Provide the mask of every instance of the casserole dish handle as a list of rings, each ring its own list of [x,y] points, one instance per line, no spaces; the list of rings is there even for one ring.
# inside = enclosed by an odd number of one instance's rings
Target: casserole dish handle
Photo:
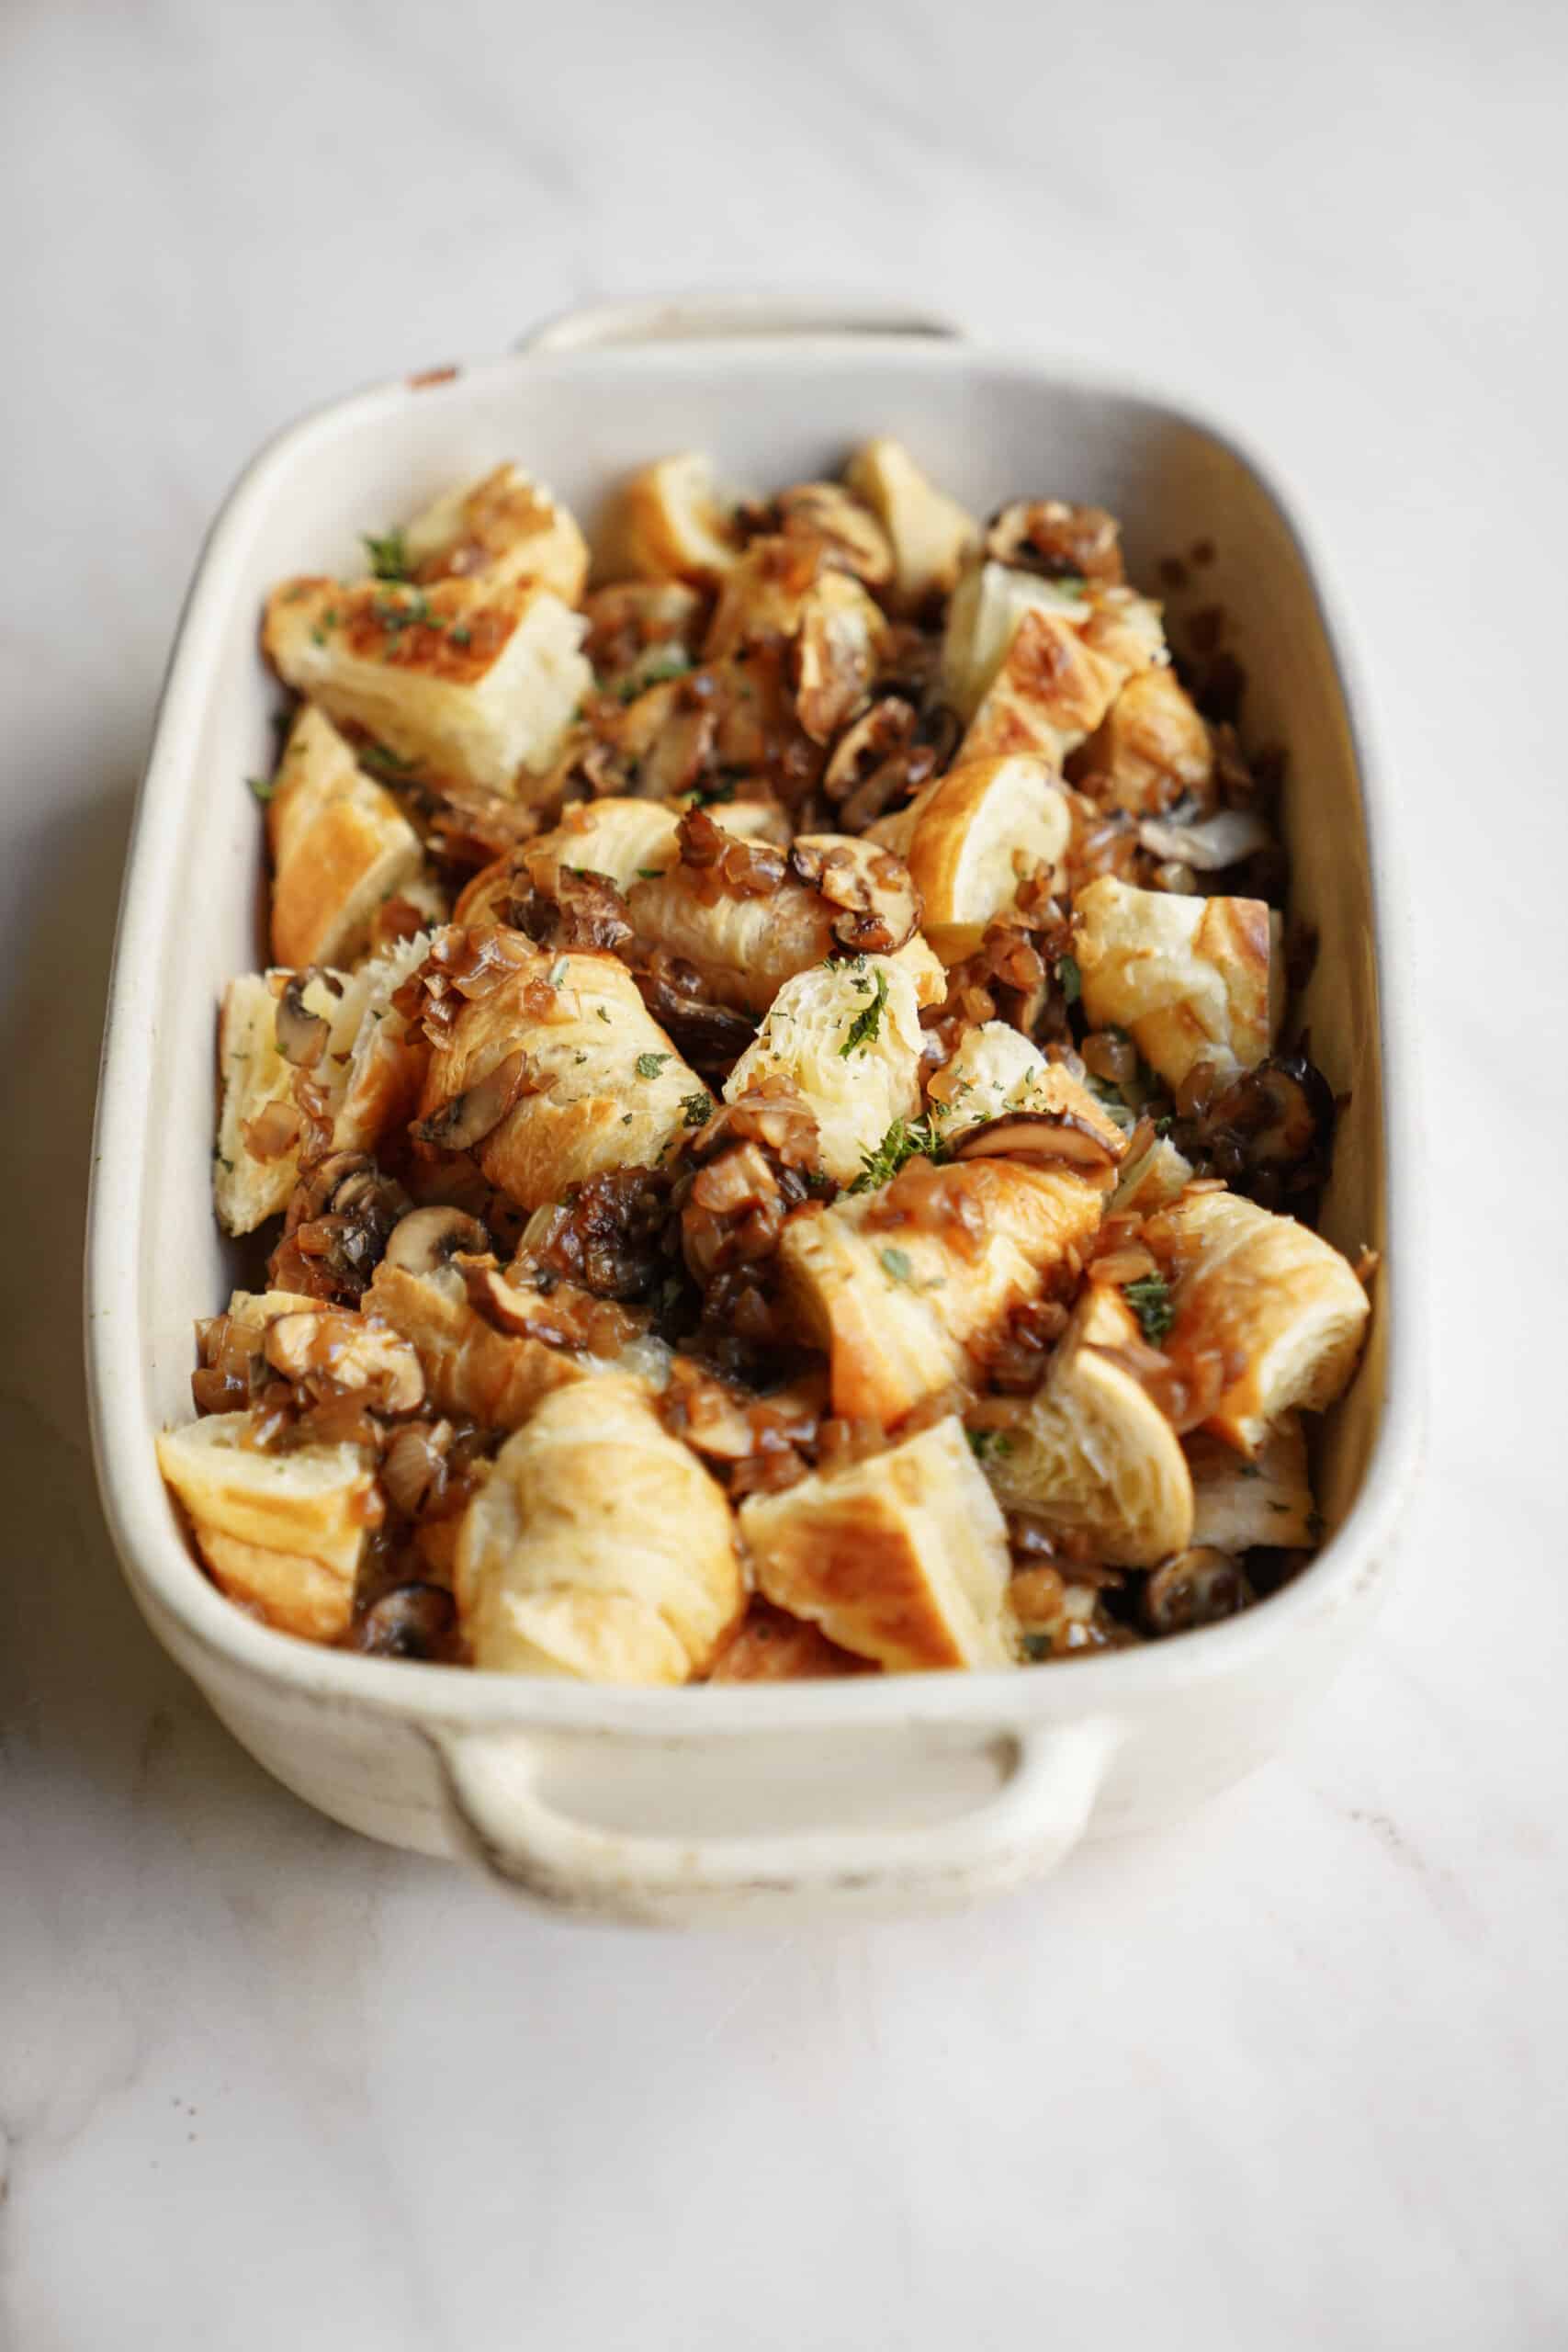
[[[976,1746],[998,1767],[998,1785],[970,1807],[917,1825],[753,1831],[721,1835],[653,1834],[606,1829],[561,1808],[540,1789],[541,1752],[526,1733],[432,1732],[458,1843],[495,1877],[551,1907],[642,1922],[699,1925],[782,1907],[820,1913],[954,1902],[1055,1869],[1075,1848],[1088,1823],[1115,1739],[1108,1721],[1089,1720],[992,1735]],[[711,1770],[715,1747],[703,1742],[704,1769]]]
[[[557,315],[528,330],[514,346],[521,353],[562,352],[623,345],[724,337],[767,337],[840,334],[901,334],[941,339],[956,339],[962,330],[940,314],[891,302],[874,294],[863,299],[839,288],[823,292],[761,288],[723,293],[703,292],[576,309]]]

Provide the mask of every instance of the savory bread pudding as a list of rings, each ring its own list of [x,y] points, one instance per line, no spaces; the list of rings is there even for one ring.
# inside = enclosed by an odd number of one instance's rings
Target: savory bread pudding
[[[1337,1104],[1291,1019],[1313,943],[1284,918],[1286,862],[1270,819],[1281,763],[1240,749],[1234,666],[1173,659],[1159,603],[1126,581],[1116,519],[1051,496],[1019,500],[982,525],[888,439],[858,449],[843,476],[745,496],[693,452],[660,458],[617,487],[593,545],[550,492],[509,462],[367,545],[365,576],[287,580],[268,598],[261,645],[294,701],[264,802],[271,870],[269,968],[231,980],[221,1006],[215,1209],[230,1236],[257,1236],[254,1284],[197,1329],[197,1419],[159,1439],[160,1462],[209,1576],[235,1604],[299,1638],[389,1655],[628,1684],[784,1679],[1032,1663],[1154,1640],[1252,1607],[1295,1572],[1317,1541],[1306,1429],[1351,1379],[1368,1321],[1367,1275],[1314,1231]]]

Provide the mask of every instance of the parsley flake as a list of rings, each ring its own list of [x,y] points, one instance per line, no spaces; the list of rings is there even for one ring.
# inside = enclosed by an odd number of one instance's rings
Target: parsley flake
[[[251,776],[245,779],[249,789],[259,804],[265,806],[271,802],[277,788],[276,779],[271,779]]]
[[[682,1103],[684,1124],[689,1129],[704,1125],[713,1114],[715,1108],[712,1097],[705,1091],[697,1091],[684,1097]]]
[[[596,1007],[597,1017],[607,1024],[611,1023],[612,1017],[607,1008],[603,1005]]]
[[[879,1261],[889,1280],[915,1290],[931,1290],[943,1285],[943,1278],[939,1276],[923,1283],[917,1279],[912,1262],[905,1250],[888,1245],[879,1250]]]
[[[924,1114],[911,1123],[896,1116],[874,1150],[863,1154],[863,1171],[847,1189],[853,1193],[877,1189],[890,1182],[908,1161],[916,1157],[924,1157],[939,1164],[947,1159],[949,1153],[940,1133],[940,1121],[949,1114],[948,1106],[934,1101]]]
[[[639,1079],[650,1080],[658,1078],[664,1064],[673,1057],[671,1053],[645,1052],[637,1057],[635,1064],[636,1073]]]
[[[401,582],[410,577],[408,558],[403,531],[395,527],[383,536],[368,534],[360,535],[369,560],[372,574],[378,579]]]
[[[989,1458],[1009,1455],[1014,1451],[1012,1441],[999,1429],[969,1430],[966,1434],[971,1448],[976,1459],[983,1462]]]
[[[861,1011],[851,1024],[843,1043],[839,1049],[840,1057],[846,1058],[855,1051],[864,1052],[878,1036],[882,1012],[887,999],[888,989],[886,972],[879,970],[875,976],[875,992],[873,1001]]]
[[[1048,1632],[1034,1630],[1023,1633],[1021,1645],[1025,1657],[1032,1662],[1039,1662],[1052,1657],[1055,1645],[1052,1635]]]
[[[1176,1316],[1168,1283],[1162,1276],[1153,1275],[1126,1285],[1122,1295],[1137,1316],[1145,1340],[1152,1345],[1160,1345],[1175,1323]]]
[[[1063,991],[1066,1003],[1070,1006],[1081,999],[1081,971],[1076,957],[1070,954],[1065,954],[1056,960],[1055,967],[1055,976]]]

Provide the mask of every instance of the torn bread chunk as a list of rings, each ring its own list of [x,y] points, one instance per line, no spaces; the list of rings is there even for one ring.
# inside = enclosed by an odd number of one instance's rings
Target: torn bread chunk
[[[307,704],[298,713],[279,763],[266,819],[274,871],[271,907],[271,950],[279,966],[351,965],[365,949],[378,909],[414,882],[423,866],[423,844],[390,795],[359,768],[351,748],[321,712]]]
[[[1348,1262],[1330,1243],[1290,1216],[1276,1215],[1224,1190],[1191,1193],[1143,1224],[1141,1238],[1171,1283],[1174,1321],[1162,1345],[1171,1363],[1197,1389],[1213,1375],[1223,1385],[1204,1428],[1251,1460],[1258,1460],[1271,1426],[1292,1409],[1323,1411],[1341,1395],[1355,1370],[1370,1311],[1368,1295]]]
[[[502,1449],[491,1474],[464,1513],[454,1581],[460,1619],[477,1667],[629,1683],[679,1683],[705,1672],[744,1606],[744,1586],[730,1510],[723,1491],[686,1446],[665,1431],[642,1383],[619,1374],[555,1391]]]
[[[738,515],[744,498],[716,485],[710,459],[697,452],[682,452],[659,459],[634,473],[613,498],[595,538],[593,575],[601,582],[671,577],[699,589],[718,585],[740,558],[744,540]]]
[[[1261,900],[1221,897],[1202,898],[1141,890],[1105,875],[1077,892],[1074,907],[1075,942],[1085,1012],[1094,1028],[1117,1025],[1128,1031],[1145,1059],[1173,1088],[1179,1087],[1201,1060],[1221,1079],[1258,1064],[1269,1051],[1283,1001],[1283,965],[1270,909]]]
[[[846,469],[846,481],[879,519],[891,545],[893,560],[892,601],[899,611],[914,615],[954,588],[965,560],[979,542],[979,526],[963,506],[931,483],[905,446],[885,435],[861,446]]]
[[[220,1023],[220,1111],[214,1162],[214,1198],[220,1219],[231,1235],[246,1234],[284,1209],[297,1176],[303,1121],[295,1102],[296,1067],[278,1050],[279,1020],[291,975],[276,971],[235,978],[224,990]],[[314,973],[299,993],[302,1017],[325,1022],[326,1035],[317,1061],[306,1073],[333,1121],[333,1148],[369,1150],[391,1126],[413,1114],[427,1051],[390,1004],[391,996],[423,962],[432,943],[423,933],[344,974]]]
[[[1237,1556],[1255,1547],[1307,1547],[1317,1540],[1318,1531],[1309,1474],[1304,1433],[1299,1414],[1289,1411],[1261,1437],[1253,1461],[1243,1460],[1227,1443],[1198,1430],[1184,1441],[1196,1500],[1191,1544]]]
[[[1149,1567],[1191,1543],[1194,1508],[1191,1477],[1177,1433],[1139,1382],[1116,1358],[1116,1351],[1136,1348],[1140,1329],[1118,1289],[1091,1282],[1079,1300],[1044,1381],[1021,1415],[999,1426],[983,1450],[986,1469],[999,1498],[1009,1508],[1026,1508],[1053,1529],[1090,1539],[1100,1560],[1114,1566]]]
[[[350,584],[302,578],[282,584],[268,599],[263,630],[263,648],[287,684],[321,707],[336,724],[359,729],[398,759],[432,774],[526,800],[536,796],[593,681],[581,647],[587,623],[552,591],[526,581],[494,587],[481,580],[439,579],[428,588],[371,580]]]
[[[776,994],[752,1046],[740,1057],[724,1088],[724,1101],[733,1103],[767,1080],[784,1080],[807,1103],[818,1122],[821,1166],[837,1184],[852,1182],[895,1118],[909,1118],[919,1111],[922,1037],[915,980],[893,957],[869,956],[814,966],[787,980]]]
[[[1043,874],[1051,888],[1059,887],[1072,828],[1070,806],[1048,762],[1022,755],[960,763],[923,788],[905,809],[869,827],[868,835],[905,858],[921,899],[923,933],[945,966],[960,962],[978,950],[987,925],[1016,908],[1020,888]]]
[[[632,974],[610,954],[543,951],[517,933],[457,934],[458,938],[496,941],[506,967],[501,981],[466,1002],[429,1060],[415,1139],[441,1149],[473,1149],[486,1178],[517,1205],[531,1210],[560,1198],[569,1186],[615,1167],[655,1165],[686,1123],[686,1103],[706,1091],[647,1011]]]
[[[1216,805],[1216,770],[1213,742],[1207,726],[1171,667],[1145,668],[1127,678],[1100,723],[1071,757],[1071,773],[1099,802],[1145,817],[1157,816],[1184,801],[1205,814]]]
[[[894,1671],[1012,1666],[1016,1660],[1004,1603],[1010,1565],[1004,1521],[955,1416],[950,1416],[877,1455],[817,1472],[780,1494],[752,1496],[740,1508],[739,1525],[759,1589],[778,1606],[818,1624],[831,1642]]]
[[[570,605],[581,603],[589,563],[587,544],[571,513],[516,465],[507,461],[477,481],[450,489],[423,510],[403,533],[403,547],[411,576],[423,586],[446,578],[468,578],[494,587],[533,581]]]
[[[798,1212],[788,1220],[778,1252],[785,1296],[810,1342],[829,1353],[833,1412],[890,1428],[927,1397],[971,1379],[970,1351],[1000,1329],[1010,1306],[1040,1296],[1048,1274],[1070,1283],[1081,1269],[1100,1218],[1102,1193],[1095,1183],[1071,1170],[982,1159],[945,1168],[915,1161],[886,1187]]]
[[[372,1473],[359,1450],[352,1445],[306,1445],[280,1453],[265,1453],[248,1442],[255,1427],[249,1412],[214,1415],[158,1437],[160,1470],[187,1512],[198,1547],[220,1589],[279,1629],[325,1643],[345,1633],[352,1619],[355,1577],[367,1538],[384,1510]]]

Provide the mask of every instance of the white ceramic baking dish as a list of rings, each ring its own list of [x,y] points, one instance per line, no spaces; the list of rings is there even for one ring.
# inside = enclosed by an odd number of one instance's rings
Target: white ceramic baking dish
[[[1275,1749],[1369,1617],[1418,1453],[1420,1262],[1401,895],[1389,876],[1386,807],[1317,566],[1277,489],[1226,434],[1145,391],[969,345],[917,318],[881,322],[750,305],[727,316],[648,309],[565,322],[503,360],[355,394],[286,431],[245,472],[211,532],[182,620],[135,822],[109,999],[87,1249],[87,1352],[98,1471],[107,1515],[141,1611],[235,1735],[291,1791],[356,1830],[432,1854],[468,1855],[546,1904],[661,1923],[928,1904],[991,1890],[1056,1864],[1080,1838],[1178,1818]],[[362,1657],[310,1646],[264,1628],[224,1601],[194,1563],[158,1477],[153,1431],[188,1415],[193,1318],[214,1311],[238,1271],[210,1214],[214,1009],[223,982],[261,954],[262,831],[242,779],[266,759],[277,692],[256,654],[257,616],[267,584],[288,571],[349,569],[362,531],[410,512],[453,479],[513,454],[583,511],[627,465],[674,447],[711,448],[727,478],[766,484],[824,471],[872,432],[895,433],[977,511],[1022,490],[1065,492],[1123,516],[1134,574],[1203,538],[1218,548],[1201,597],[1225,605],[1248,677],[1247,732],[1292,748],[1287,820],[1298,910],[1318,924],[1323,947],[1306,1006],[1317,1059],[1349,1099],[1325,1223],[1332,1239],[1384,1254],[1367,1362],[1324,1432],[1317,1475],[1331,1540],[1293,1586],[1237,1621],[1154,1646],[1032,1671],[678,1690],[611,1690]]]

